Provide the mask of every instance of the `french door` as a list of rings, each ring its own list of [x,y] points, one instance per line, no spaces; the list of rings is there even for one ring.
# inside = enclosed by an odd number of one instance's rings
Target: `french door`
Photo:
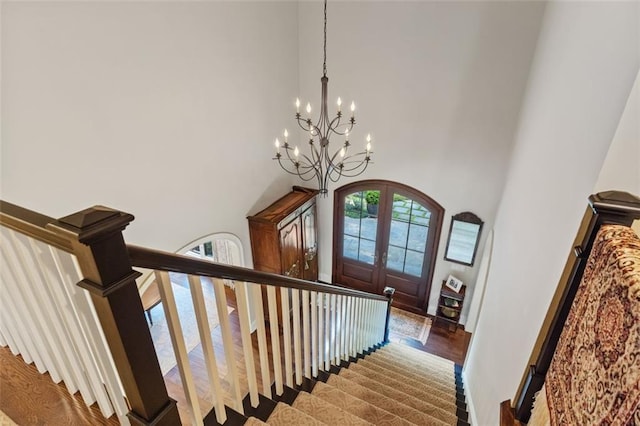
[[[380,295],[385,286],[395,287],[394,305],[416,312],[424,313],[428,299],[444,209],[428,196],[408,186],[389,181],[369,180],[346,185],[335,191],[334,210],[334,243],[333,282]]]

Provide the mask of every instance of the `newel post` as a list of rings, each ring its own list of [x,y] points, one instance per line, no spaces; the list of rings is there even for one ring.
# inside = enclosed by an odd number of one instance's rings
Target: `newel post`
[[[140,274],[132,269],[122,232],[133,219],[132,215],[100,206],[96,206],[62,218],[46,227],[70,241],[84,279],[77,285],[89,291],[126,394],[130,409],[128,416],[133,425],[175,425],[180,423],[176,402],[168,396],[143,310],[135,280]]]
[[[391,287],[384,287],[383,294],[388,298],[387,307],[386,320],[385,324],[384,343],[389,343],[389,331],[390,319],[391,309],[393,298],[393,294],[395,293],[395,289]]]

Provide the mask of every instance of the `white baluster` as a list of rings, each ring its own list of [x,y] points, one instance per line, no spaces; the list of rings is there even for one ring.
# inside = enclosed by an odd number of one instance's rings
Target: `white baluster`
[[[267,287],[267,293],[269,313],[270,334],[271,340],[271,345],[273,361],[275,386],[276,388],[276,395],[282,395],[283,390],[282,367],[280,349],[279,326],[276,302],[276,294],[275,287],[268,285]]]
[[[289,289],[284,287],[280,287],[282,304],[281,308],[282,314],[283,338],[283,346],[285,366],[285,382],[288,387],[293,387],[293,374],[292,355],[290,315],[289,298]]]
[[[178,313],[169,275],[167,272],[162,272],[156,271],[155,273],[169,331],[173,347],[175,352],[177,363],[187,402],[191,409],[191,423],[197,425],[203,425],[198,398],[189,362],[188,355]]]
[[[306,378],[311,379],[311,357],[310,348],[311,338],[310,334],[309,313],[309,290],[303,290],[302,293],[303,322],[303,337],[304,359],[304,374]]]
[[[26,347],[25,353],[32,358],[36,367],[41,374],[47,373],[47,367],[51,367],[50,373],[53,381],[58,383],[62,380],[54,369],[51,360],[42,356],[47,357],[46,351],[38,348],[38,342],[44,341],[41,331],[35,319],[35,314],[27,303],[21,289],[20,283],[24,283],[27,279],[20,275],[19,265],[15,255],[16,248],[11,239],[6,228],[2,228],[6,234],[2,241],[11,241],[13,246],[11,250],[7,249],[6,244],[0,245],[7,268],[3,268],[3,273],[9,274],[10,278],[5,281],[7,284],[6,291],[3,297],[7,303],[4,306],[9,309],[13,318],[15,318],[14,326],[18,329],[23,342]]]
[[[104,416],[112,415],[118,403],[123,404],[124,400],[118,397],[122,396],[119,392],[108,397],[112,390],[107,382],[107,378],[103,379],[99,371],[99,367],[87,346],[86,340],[82,338],[82,344],[74,347],[71,333],[79,330],[70,330],[66,325],[65,307],[70,302],[64,295],[63,289],[64,283],[60,280],[52,254],[48,246],[28,237],[32,260],[36,261],[29,267],[34,271],[39,270],[42,275],[40,291],[47,294],[46,298],[40,300],[41,307],[48,311],[48,316],[55,331],[56,344],[63,355],[61,361],[62,368],[72,373],[79,388],[91,388],[90,394],[94,394]],[[74,318],[73,327],[79,327]]]
[[[251,407],[257,407],[259,403],[259,396],[253,351],[253,345],[251,335],[251,324],[250,315],[247,303],[247,283],[242,281],[235,281],[235,291],[238,311],[238,315],[241,332],[242,344],[250,398]]]
[[[318,356],[319,352],[318,341],[318,320],[319,322],[317,306],[318,300],[318,293],[314,291],[310,292],[311,298],[311,351],[312,373],[312,377],[317,377],[318,373]]]
[[[217,311],[223,343],[225,358],[229,379],[227,380],[231,385],[231,393],[233,401],[234,409],[244,415],[244,409],[242,403],[243,397],[239,382],[239,378],[236,365],[233,341],[233,334],[231,329],[227,307],[227,301],[223,279],[216,278],[212,278],[215,296]]]
[[[201,278],[197,276],[189,275],[188,279],[197,322],[199,335],[209,379],[209,383],[212,389],[213,402],[217,421],[221,424],[226,421],[226,414],[224,406],[224,401],[214,349],[212,340],[211,333],[202,287]]]
[[[347,309],[348,297],[346,296],[342,296],[341,308],[340,312],[341,318],[341,323],[340,344],[341,348],[340,355],[340,359],[346,361],[348,358],[346,345],[348,328],[347,330],[347,320],[346,313]]]
[[[292,289],[293,320],[293,329],[294,349],[295,371],[296,385],[302,385],[302,371],[303,367],[301,349],[301,330],[300,323],[301,319],[300,312],[301,307],[300,304],[300,290],[296,289]]]
[[[251,284],[251,290],[253,295],[256,320],[256,329],[258,340],[258,344],[260,360],[260,369],[263,393],[268,399],[272,397],[271,387],[270,370],[268,355],[268,351],[264,316],[262,292],[262,286],[257,284]]]
[[[358,354],[362,353],[364,348],[364,313],[363,304],[364,300],[362,298],[358,298],[357,309],[357,327],[358,333],[356,349]]]
[[[329,354],[330,364],[335,364],[337,357],[337,299],[337,295],[331,294],[330,302],[331,304],[330,308],[331,316],[330,339],[330,343]]]
[[[355,318],[355,308],[356,298],[349,296],[349,310],[348,314],[349,318],[349,342],[348,346],[349,350],[349,356],[354,357],[356,356],[355,347],[355,329],[356,325]]]
[[[323,350],[324,364],[324,368],[327,373],[330,369],[330,364],[331,324],[331,311],[330,294],[325,294],[323,299],[325,313],[324,336],[324,346]]]
[[[313,308],[317,313],[318,318],[317,339],[318,344],[317,358],[318,370],[324,369],[325,338],[324,317],[324,293],[318,293],[317,297],[318,299],[316,304]],[[314,371],[315,377],[317,376],[317,371]]]

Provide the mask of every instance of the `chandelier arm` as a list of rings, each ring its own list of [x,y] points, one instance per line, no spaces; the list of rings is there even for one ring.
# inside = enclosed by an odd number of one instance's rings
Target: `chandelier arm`
[[[363,172],[371,161],[365,161],[363,162],[358,164],[352,167],[348,167],[349,163],[345,164],[343,162],[343,166],[341,169],[341,174],[347,176],[351,176],[349,173],[353,172],[362,168]],[[356,174],[360,174],[362,172],[360,172]]]
[[[345,126],[345,130],[341,132],[341,131],[338,130],[339,124],[333,129],[332,130],[333,133],[339,135],[343,136],[347,134],[348,133],[350,134],[352,129],[353,129],[355,122],[356,121],[351,122],[351,120],[349,123],[345,123],[341,125]]]
[[[293,169],[291,170],[286,167],[285,166],[282,162],[281,158],[275,157],[277,158],[273,158],[278,160],[278,163],[283,170],[288,173],[294,175],[301,177],[301,176],[298,170],[297,169]],[[295,167],[295,166],[292,162],[291,164]]]
[[[368,165],[368,163],[363,163],[357,167],[353,169],[346,169],[342,168],[335,172],[338,176],[334,178],[335,177],[331,177],[332,182],[337,182],[337,180],[341,177],[354,177],[359,175],[363,173],[366,169]]]
[[[336,169],[342,169],[342,173],[354,170],[361,166],[370,162],[370,156],[372,153],[370,150],[368,154],[366,151],[357,153],[345,157],[338,163],[334,162],[336,154],[329,163],[332,167]],[[357,163],[355,167],[345,168],[346,165],[355,164],[353,163]],[[361,160],[356,160],[356,157],[361,156],[365,157]]]
[[[289,162],[293,168],[291,169],[287,168],[283,163],[281,158],[276,157],[273,159],[277,159],[280,166],[283,170],[292,175],[296,175],[302,179],[302,180],[307,181],[312,180],[315,175],[317,174],[317,170],[313,167],[308,165],[298,163],[298,165],[296,168],[296,163],[292,161]],[[313,171],[313,176],[309,178],[305,177]]]

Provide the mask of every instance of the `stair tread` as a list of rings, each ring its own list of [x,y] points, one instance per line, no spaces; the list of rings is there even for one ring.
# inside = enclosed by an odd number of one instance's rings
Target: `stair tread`
[[[301,392],[292,405],[295,408],[322,422],[331,425],[360,426],[365,426],[372,424],[328,402],[323,399],[306,392]]]
[[[429,402],[423,401],[394,388],[369,378],[349,369],[343,369],[339,375],[353,382],[371,389],[378,393],[390,398],[401,402],[432,417],[436,418],[450,423],[458,420],[454,411],[439,407]]]
[[[409,426],[413,424],[392,413],[349,394],[326,383],[318,383],[314,389],[312,394],[371,423],[380,426]]]
[[[326,383],[337,388],[357,398],[365,401],[375,406],[382,407],[386,410],[416,425],[431,425],[436,426],[453,425],[457,423],[452,421],[446,422],[442,421],[407,405],[401,401],[397,401],[349,380],[339,375],[333,375]]]
[[[417,381],[422,383],[430,388],[437,389],[449,394],[455,393],[455,380],[451,378],[446,379],[437,372],[419,371],[408,370],[400,364],[396,362],[391,362],[385,359],[377,357],[370,357],[359,362],[360,365],[378,371],[383,371],[387,374],[391,373],[400,380],[408,379],[413,381]]]
[[[401,352],[395,352],[382,350],[377,353],[378,357],[386,359],[393,362],[398,362],[409,368],[420,369],[427,367],[429,371],[438,372],[452,378],[455,377],[455,364],[452,362],[442,363],[442,361],[436,361],[431,358],[425,357],[414,359]]]
[[[265,424],[273,426],[288,426],[292,425],[317,426],[322,426],[326,424],[320,421],[319,421],[303,412],[281,402],[279,402]]]
[[[378,365],[396,373],[405,376],[412,377],[417,379],[419,378],[431,381],[431,386],[439,388],[446,391],[452,389],[455,391],[455,380],[453,376],[448,380],[444,381],[443,379],[437,377],[436,373],[430,372],[426,368],[422,370],[414,369],[389,360],[381,357],[369,357],[368,361]]]
[[[381,349],[378,353],[390,356],[401,356],[403,359],[412,363],[420,363],[427,362],[435,368],[451,369],[453,374],[455,364],[451,361],[427,352],[420,351],[414,348],[397,346],[389,346]]]
[[[386,375],[369,369],[365,367],[354,364],[349,369],[379,383],[389,386],[406,394],[427,402],[431,403],[435,406],[455,412],[456,407],[455,400],[455,393],[449,395],[441,393],[436,389],[426,391],[409,383],[394,379],[387,374]]]

